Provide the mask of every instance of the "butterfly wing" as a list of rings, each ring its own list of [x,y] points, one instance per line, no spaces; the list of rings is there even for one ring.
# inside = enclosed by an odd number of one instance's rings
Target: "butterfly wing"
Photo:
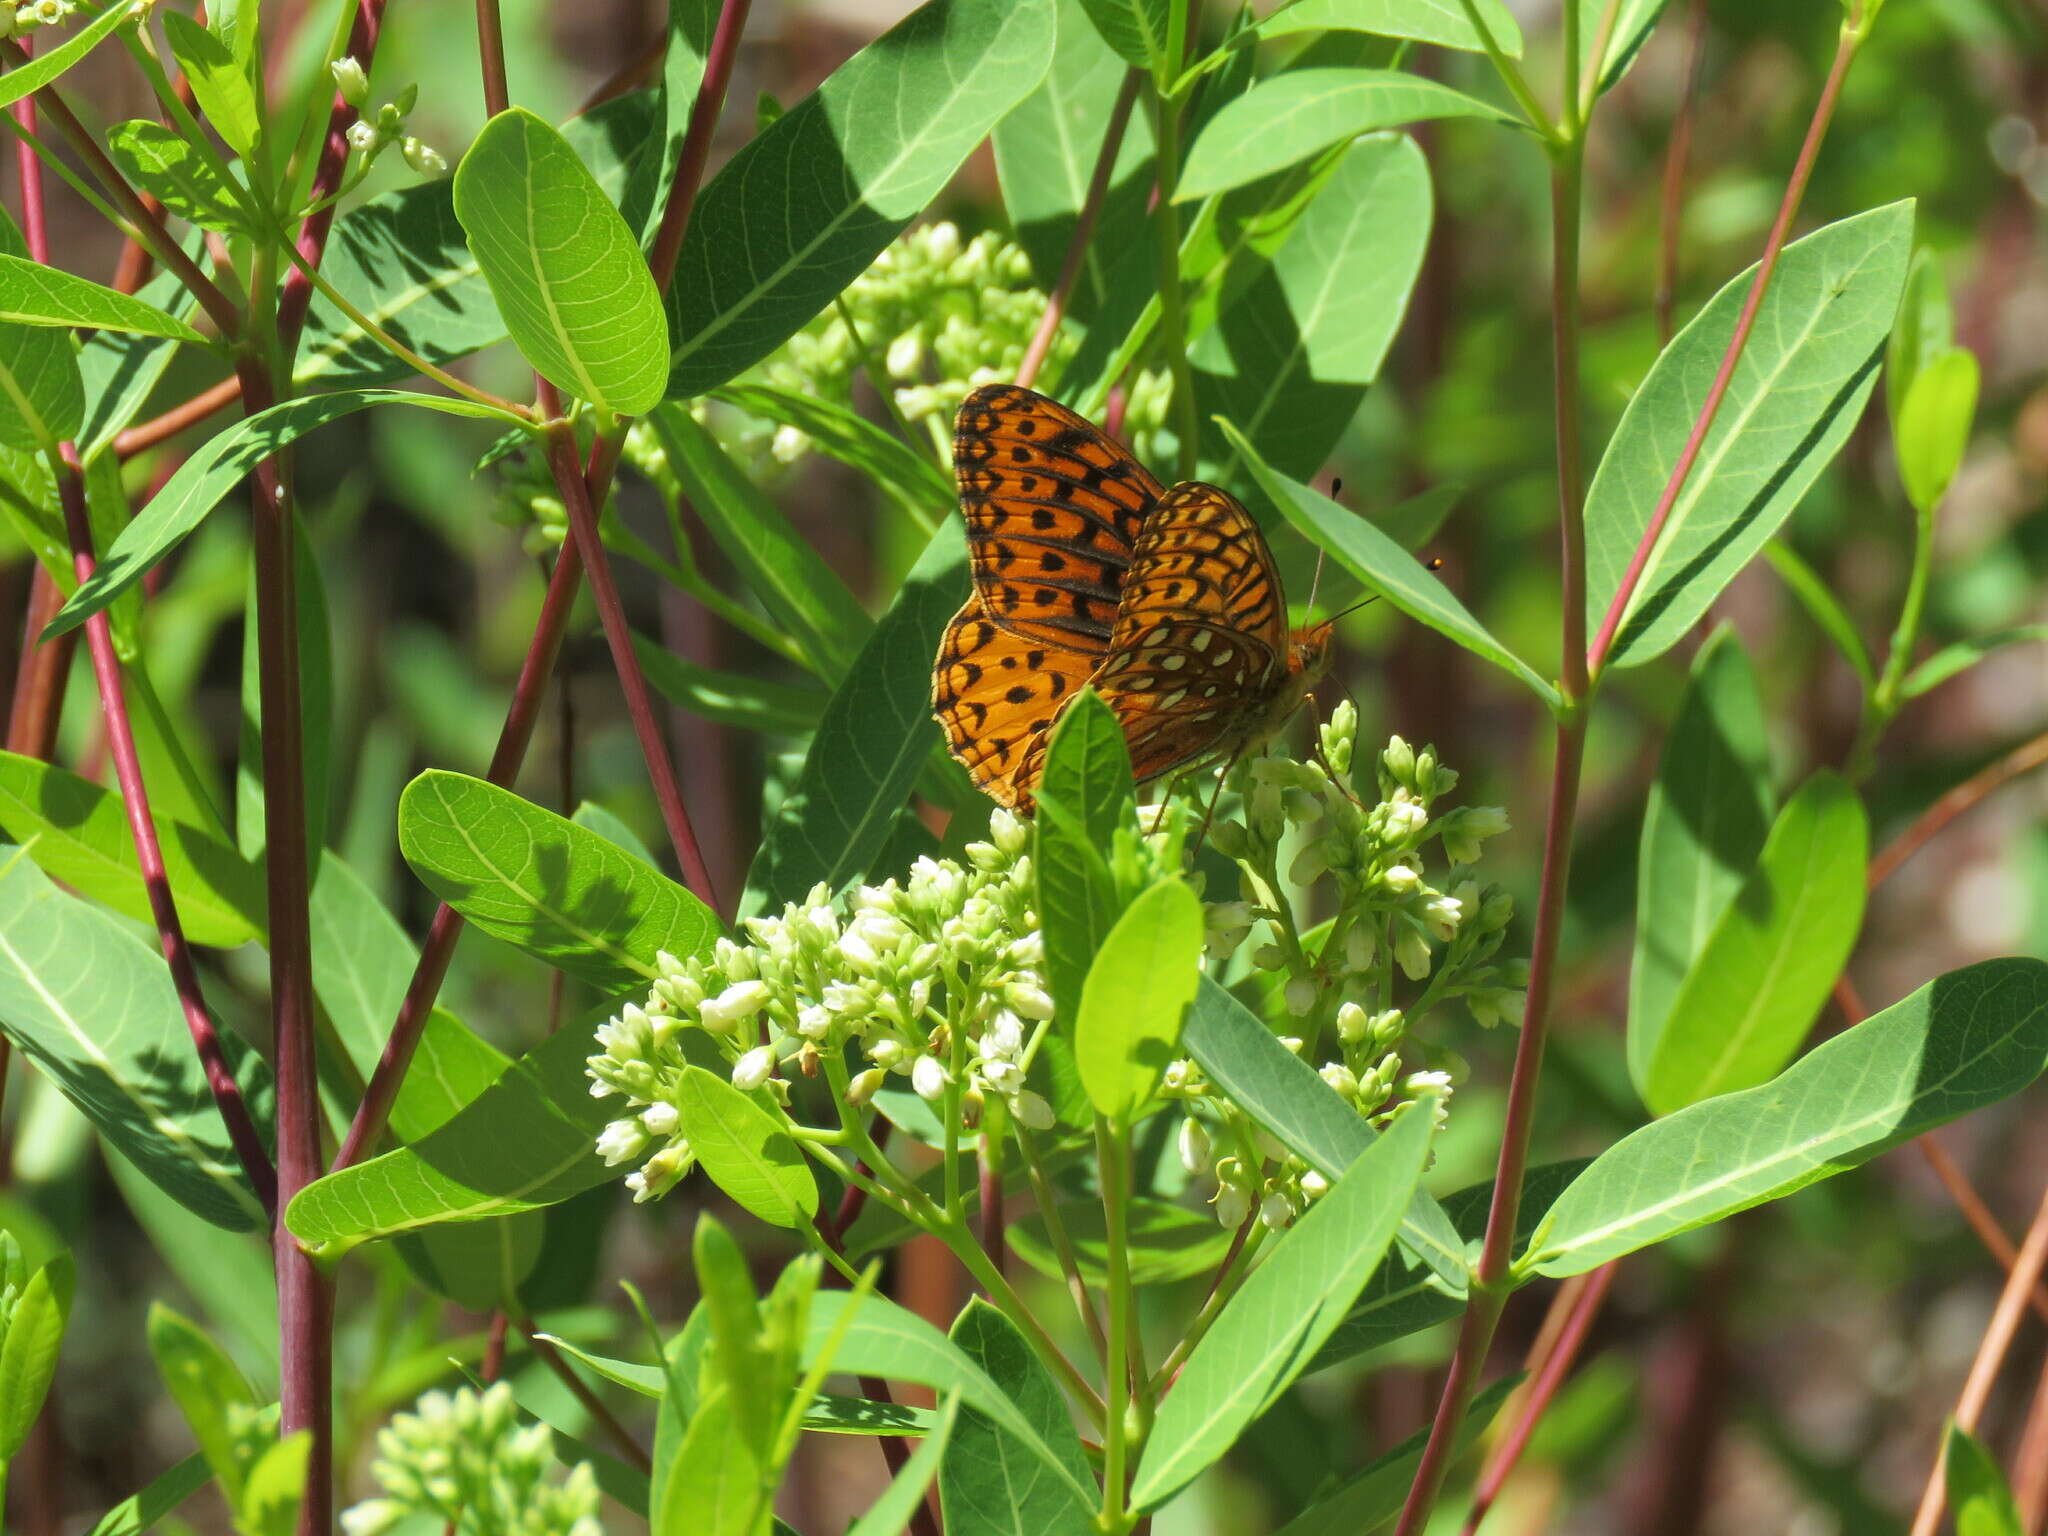
[[[1225,491],[1193,481],[1176,486],[1165,496],[1137,542],[1106,657],[1093,683],[1123,724],[1136,776],[1142,782],[1236,743],[1265,712],[1286,677],[1287,631],[1282,590],[1266,539],[1245,508]]]
[[[963,764],[975,786],[1006,807],[1028,809],[1050,730],[1061,709],[1097,667],[1098,655],[1022,635],[994,621],[983,594],[976,592],[950,622],[942,640],[934,673],[933,706],[953,756]]]
[[[1128,452],[1080,416],[1036,392],[1011,385],[988,385],[969,393],[956,418],[955,468],[976,588],[992,621],[1024,639],[1100,654],[1109,642],[1117,617],[1121,591],[1144,525],[1164,494],[1161,485]]]

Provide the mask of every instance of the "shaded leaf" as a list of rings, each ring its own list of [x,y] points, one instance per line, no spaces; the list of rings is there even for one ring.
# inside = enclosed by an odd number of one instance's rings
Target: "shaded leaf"
[[[1204,942],[1204,921],[1201,903],[1182,879],[1168,876],[1134,898],[1105,935],[1089,969],[1075,1021],[1075,1052],[1081,1079],[1098,1114],[1114,1119],[1129,1116],[1150,1098],[1178,1046],[1183,1016],[1196,991]]]
[[[807,1161],[783,1121],[721,1077],[694,1065],[686,1070],[675,1089],[685,1135],[708,1175],[737,1203],[764,1222],[795,1229],[818,1212],[818,1190]]]

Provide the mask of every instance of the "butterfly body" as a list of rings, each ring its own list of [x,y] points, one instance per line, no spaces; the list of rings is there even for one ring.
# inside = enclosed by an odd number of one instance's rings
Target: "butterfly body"
[[[1120,719],[1140,782],[1200,760],[1237,752],[1279,730],[1324,673],[1329,661],[1329,625],[1287,632],[1281,586],[1263,535],[1240,503],[1214,486],[1191,481],[1166,489],[1123,448],[1058,403],[1016,386],[990,385],[970,393],[956,418],[955,463],[975,590],[946,629],[935,666],[933,704],[951,750],[979,788],[1007,807],[1029,809],[1054,723],[1080,687],[1091,684]]]

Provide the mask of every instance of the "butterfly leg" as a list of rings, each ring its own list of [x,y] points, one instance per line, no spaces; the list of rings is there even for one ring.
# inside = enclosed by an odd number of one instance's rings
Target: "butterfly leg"
[[[1249,742],[1248,738],[1240,740],[1232,750],[1219,772],[1215,789],[1212,793],[1207,810],[1198,830],[1193,846],[1188,855],[1190,865],[1197,858],[1204,844],[1226,781],[1229,774],[1243,755]]]

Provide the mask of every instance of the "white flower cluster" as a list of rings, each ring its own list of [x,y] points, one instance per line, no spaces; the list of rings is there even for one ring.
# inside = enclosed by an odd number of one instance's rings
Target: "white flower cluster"
[[[29,2],[11,6],[0,4],[0,37],[11,36],[41,26],[56,25],[72,15],[76,8],[75,0],[27,0]]]
[[[399,144],[403,158],[415,173],[425,176],[438,174],[448,169],[444,156],[420,139],[405,132],[406,122],[417,100],[418,85],[409,85],[395,101],[384,103],[374,114],[368,110],[369,88],[366,70],[352,55],[335,59],[329,66],[339,95],[362,116],[347,129],[347,143],[360,158],[351,179],[351,185],[367,172],[370,163],[391,143]]]
[[[471,1389],[424,1394],[411,1414],[398,1414],[377,1436],[378,1456],[370,1468],[385,1496],[357,1504],[341,1516],[346,1536],[377,1536],[411,1516],[431,1516],[464,1536],[604,1536],[598,1517],[599,1493],[590,1464],[578,1463],[561,1483],[550,1483],[545,1475],[553,1458],[553,1433],[543,1424],[521,1425],[510,1387],[501,1382],[480,1393]]]
[[[667,1193],[694,1165],[676,1094],[685,1069],[715,1051],[738,1088],[784,1103],[788,1094],[777,1069],[792,1065],[807,1077],[836,1068],[851,1041],[871,1064],[846,1086],[849,1103],[864,1103],[891,1074],[904,1077],[919,1096],[936,1104],[958,1094],[962,1115],[973,1124],[989,1098],[999,1099],[1026,1126],[1050,1126],[1051,1107],[1024,1083],[1036,1024],[1051,1017],[1052,1005],[1039,971],[1044,952],[1031,899],[1033,880],[1026,825],[1000,808],[991,817],[989,840],[967,845],[966,864],[920,857],[906,881],[859,887],[840,909],[822,885],[777,915],[744,920],[745,943],[721,938],[708,959],[657,957],[658,977],[644,1003],[629,1004],[595,1032],[600,1052],[587,1059],[594,1097],[624,1096],[631,1112],[609,1123],[596,1144],[609,1165],[639,1164],[625,1181],[641,1202]]]

